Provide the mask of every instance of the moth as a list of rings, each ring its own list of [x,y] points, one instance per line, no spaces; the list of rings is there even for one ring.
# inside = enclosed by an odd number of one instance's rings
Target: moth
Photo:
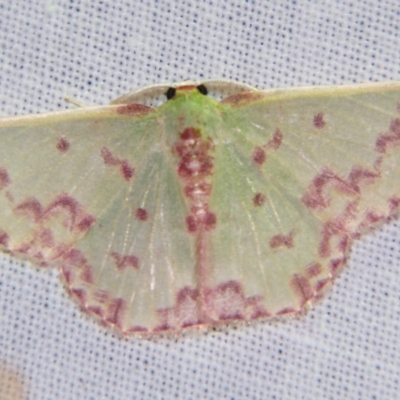
[[[364,233],[398,216],[400,201],[400,83],[386,83],[261,91],[245,85],[227,81],[210,81],[201,84],[186,82],[175,85],[152,86],[123,96],[106,106],[81,108],[67,111],[1,119],[0,124],[0,244],[3,252],[29,260],[43,267],[56,266],[68,292],[86,312],[123,335],[154,336],[160,334],[177,334],[187,329],[198,330],[238,322],[301,314],[322,297],[346,263],[352,243]],[[148,106],[150,100],[166,94],[165,101],[157,107]]]

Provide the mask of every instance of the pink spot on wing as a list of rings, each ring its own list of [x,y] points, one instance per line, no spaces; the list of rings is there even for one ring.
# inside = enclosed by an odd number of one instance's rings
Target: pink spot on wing
[[[86,290],[73,288],[74,289],[70,289],[70,293],[82,304],[86,304],[87,299],[87,295],[85,291]]]
[[[126,306],[125,302],[122,298],[112,299],[111,303],[108,307],[105,318],[107,322],[108,322],[119,327],[122,331],[122,326],[123,316],[125,312],[126,308]]]
[[[126,335],[138,333],[139,334],[143,333],[148,332],[148,329],[142,326],[133,326],[124,331],[124,334],[126,334]]]
[[[72,249],[66,253],[65,254],[63,258],[64,261],[68,264],[79,269],[86,265],[87,261],[86,259],[80,250],[74,249]]]
[[[103,319],[104,317],[104,311],[101,307],[97,306],[88,306],[86,309],[88,312],[93,314],[98,317]]]
[[[264,96],[261,92],[255,91],[250,91],[248,92],[243,92],[229,96],[222,100],[220,104],[227,104],[233,106],[242,106],[254,102],[263,98]]]
[[[380,134],[379,135],[376,141],[375,146],[376,151],[380,153],[385,153],[389,147],[390,148],[395,147],[400,145],[400,118],[396,118],[391,121],[388,131]]]
[[[112,252],[111,255],[114,259],[115,260],[116,268],[121,271],[122,271],[130,267],[137,269],[139,268],[139,261],[137,257],[133,255],[122,255],[116,252]]]
[[[109,149],[105,147],[104,146],[101,150],[101,156],[103,159],[105,164],[111,166],[119,165],[120,164],[120,160],[119,159],[114,157]]]
[[[314,288],[317,293],[324,289],[327,285],[331,283],[331,279],[327,278],[325,279],[324,279],[317,281],[314,287]]]
[[[286,307],[280,310],[276,313],[277,316],[281,316],[293,314],[298,313],[296,312],[298,311],[291,307]]]
[[[121,115],[136,116],[141,117],[150,113],[154,112],[155,110],[154,108],[141,104],[128,104],[126,105],[122,105],[117,107],[117,113]]]
[[[267,158],[267,154],[265,150],[265,149],[272,150],[277,150],[281,146],[283,139],[283,135],[282,131],[278,128],[276,128],[272,138],[265,145],[261,146],[255,146],[255,147],[252,154],[252,158],[255,163],[259,165],[260,165],[264,164]]]
[[[252,155],[254,162],[258,164],[258,165],[262,165],[266,160],[266,154],[264,150],[260,147],[258,146],[254,148],[253,155]]]
[[[146,221],[148,218],[148,212],[143,208],[137,208],[135,214],[136,219],[140,220],[141,221]]]
[[[8,234],[5,231],[1,230],[0,231],[0,245],[7,247],[8,246],[9,238]]]
[[[208,211],[204,217],[204,225],[206,229],[207,230],[211,230],[215,228],[217,221],[216,214]]]
[[[104,146],[101,150],[101,156],[103,159],[105,164],[109,166],[114,166],[112,167],[118,166],[123,177],[126,181],[128,181],[132,178],[134,173],[134,169],[126,159],[122,159],[122,160],[117,157],[115,157],[109,149],[105,147]]]
[[[364,217],[359,225],[359,230],[362,231],[365,229],[369,229],[377,225],[378,223],[383,222],[386,220],[386,216],[382,214],[380,214],[373,210],[369,210],[371,211],[367,211]]]
[[[322,271],[322,267],[320,263],[314,262],[312,263],[306,267],[306,274],[307,278],[313,278],[319,275]]]
[[[388,201],[390,212],[390,214],[393,214],[399,210],[400,206],[400,197],[399,197],[393,196],[395,197],[391,197]]]
[[[346,258],[344,257],[340,258],[337,258],[330,261],[328,267],[330,272],[332,276],[335,276],[338,272],[340,268],[344,266],[346,262]]]
[[[314,292],[307,278],[302,276],[298,274],[294,274],[291,281],[291,285],[294,291],[299,298],[300,296],[301,302],[301,306],[303,306],[306,302],[314,297]]]
[[[134,173],[134,169],[125,159],[121,164],[121,170],[125,180],[128,181],[131,179]]]
[[[0,167],[0,190],[4,189],[7,186],[11,183],[11,181],[8,174],[7,170],[4,168]]]
[[[87,283],[93,284],[94,280],[93,271],[93,267],[90,265],[86,264],[82,270],[81,274],[80,276],[83,281]]]
[[[65,137],[59,137],[57,140],[56,148],[62,153],[64,153],[68,151],[70,147],[70,143],[67,141]]]
[[[326,126],[326,122],[324,119],[324,114],[321,112],[320,112],[315,115],[314,114],[314,118],[313,123],[315,128],[320,129],[324,128]]]
[[[283,139],[283,135],[282,131],[278,128],[277,128],[274,133],[273,138],[267,143],[267,147],[271,149],[276,150],[281,146]]]
[[[258,207],[263,205],[264,204],[266,200],[266,196],[265,195],[261,193],[257,193],[253,198],[253,202],[254,206]]]
[[[195,232],[197,230],[197,226],[196,219],[193,215],[190,215],[186,217],[186,222],[187,230],[191,233]]]
[[[282,234],[278,234],[272,237],[270,240],[269,244],[271,248],[275,248],[282,247],[292,248],[294,245],[293,237],[294,235],[294,231],[290,231],[287,235]]]
[[[77,225],[77,229],[80,231],[84,232],[90,229],[90,227],[94,224],[95,220],[94,216],[88,215],[81,219]]]

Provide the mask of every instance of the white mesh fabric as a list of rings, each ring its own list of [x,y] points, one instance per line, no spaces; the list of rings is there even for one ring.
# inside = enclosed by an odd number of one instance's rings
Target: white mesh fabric
[[[338,280],[329,296],[304,318],[286,323],[264,324],[171,340],[148,341],[135,338],[124,340],[114,336],[83,315],[64,291],[57,278],[57,272],[37,268],[5,256],[0,258],[0,395],[4,399],[295,399],[398,399],[400,395],[400,291],[400,223],[394,223],[361,240],[355,247],[348,267]],[[228,77],[261,88],[390,80],[400,80],[400,3],[396,0],[318,1],[215,1],[177,1],[2,0],[0,4],[0,116],[8,116],[71,108],[63,99],[66,94],[87,104],[103,104],[133,89],[153,83]]]

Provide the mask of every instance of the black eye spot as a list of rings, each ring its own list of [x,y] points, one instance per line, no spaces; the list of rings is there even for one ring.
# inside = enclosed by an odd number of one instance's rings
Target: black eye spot
[[[202,94],[205,95],[209,94],[208,93],[208,91],[205,85],[201,84],[197,86],[198,91]]]
[[[173,98],[175,96],[176,92],[176,88],[170,87],[165,94],[167,98],[167,100],[169,100]]]

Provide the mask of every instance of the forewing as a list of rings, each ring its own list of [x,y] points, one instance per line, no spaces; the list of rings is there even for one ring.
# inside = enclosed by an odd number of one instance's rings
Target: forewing
[[[318,298],[344,264],[352,241],[369,229],[397,214],[400,197],[400,116],[399,112],[400,88],[398,84],[302,90],[268,93],[256,92],[230,97],[221,103],[221,112],[225,128],[219,134],[215,160],[215,174],[210,207],[217,214],[218,222],[210,235],[211,240],[209,285],[210,289],[209,313],[220,320],[257,318],[298,312]]]
[[[158,311],[174,303],[177,290],[185,286],[195,286],[194,275],[195,256],[192,238],[185,234],[184,222],[187,212],[171,158],[171,153],[166,146],[161,114],[147,107],[129,105],[91,109],[34,117],[4,120],[0,126],[0,241],[4,250],[25,256],[43,265],[54,263],[60,265],[68,289],[87,311],[98,316],[106,323],[116,326],[124,333],[162,329],[162,319]]]

